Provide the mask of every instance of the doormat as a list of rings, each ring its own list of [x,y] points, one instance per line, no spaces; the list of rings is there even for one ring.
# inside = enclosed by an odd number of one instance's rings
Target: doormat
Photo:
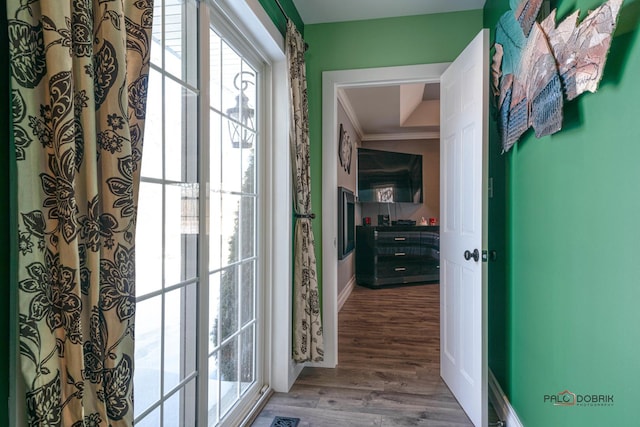
[[[299,418],[295,418],[287,417],[276,416],[271,424],[271,427],[296,427],[298,424],[300,420]]]

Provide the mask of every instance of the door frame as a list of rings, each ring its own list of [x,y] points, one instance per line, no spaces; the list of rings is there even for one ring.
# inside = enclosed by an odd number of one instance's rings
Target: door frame
[[[309,365],[320,367],[335,368],[338,363],[338,295],[337,210],[337,201],[338,123],[337,115],[338,91],[346,88],[384,86],[398,84],[425,83],[439,83],[442,74],[451,63],[428,64],[333,71],[323,72],[322,144],[322,276],[324,351],[324,361]]]

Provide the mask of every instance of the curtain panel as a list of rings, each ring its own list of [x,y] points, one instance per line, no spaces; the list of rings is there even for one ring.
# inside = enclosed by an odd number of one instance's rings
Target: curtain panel
[[[20,366],[26,390],[25,397],[28,423],[32,426],[131,426],[133,422],[133,389],[135,290],[135,227],[146,101],[153,0],[120,1],[102,0],[35,1],[7,0],[12,97],[12,119],[17,163],[18,273],[19,335]]]
[[[312,224],[311,191],[308,106],[306,72],[304,56],[305,45],[303,40],[292,21],[288,20],[285,40],[290,82],[290,102],[291,106],[290,123],[290,142],[293,177],[293,186],[295,221],[294,250],[294,282],[293,296],[294,300],[293,319],[294,340],[292,353],[295,361],[299,363],[309,361],[318,362],[323,360],[323,334],[316,266],[316,262]]]

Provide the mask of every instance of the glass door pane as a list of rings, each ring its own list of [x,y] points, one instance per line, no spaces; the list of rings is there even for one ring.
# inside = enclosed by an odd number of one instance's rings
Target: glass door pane
[[[149,85],[136,236],[136,313],[135,334],[136,338],[134,379],[135,425],[161,427],[195,425],[196,413],[197,349],[196,336],[198,317],[195,309],[198,299],[199,226],[198,137],[198,105],[199,93],[197,89],[197,5],[195,1],[165,0],[154,2]]]
[[[256,218],[257,197],[256,172],[257,135],[256,86],[258,74],[215,30],[210,30],[211,75],[209,79],[211,86],[210,112],[210,147],[209,242],[210,280],[209,284],[210,318],[208,401],[209,426],[217,425],[243,398],[256,380],[256,299],[258,282],[255,270],[259,257],[255,242],[259,234]]]

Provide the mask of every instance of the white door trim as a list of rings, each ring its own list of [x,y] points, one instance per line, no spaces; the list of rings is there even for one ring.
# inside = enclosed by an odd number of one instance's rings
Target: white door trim
[[[363,69],[332,71],[323,72],[322,147],[322,280],[323,306],[323,324],[325,352],[324,362],[309,365],[333,368],[338,364],[338,308],[337,233],[337,185],[338,134],[337,111],[338,89],[343,88],[412,83],[426,83],[439,82],[441,75],[450,63],[429,64]]]

